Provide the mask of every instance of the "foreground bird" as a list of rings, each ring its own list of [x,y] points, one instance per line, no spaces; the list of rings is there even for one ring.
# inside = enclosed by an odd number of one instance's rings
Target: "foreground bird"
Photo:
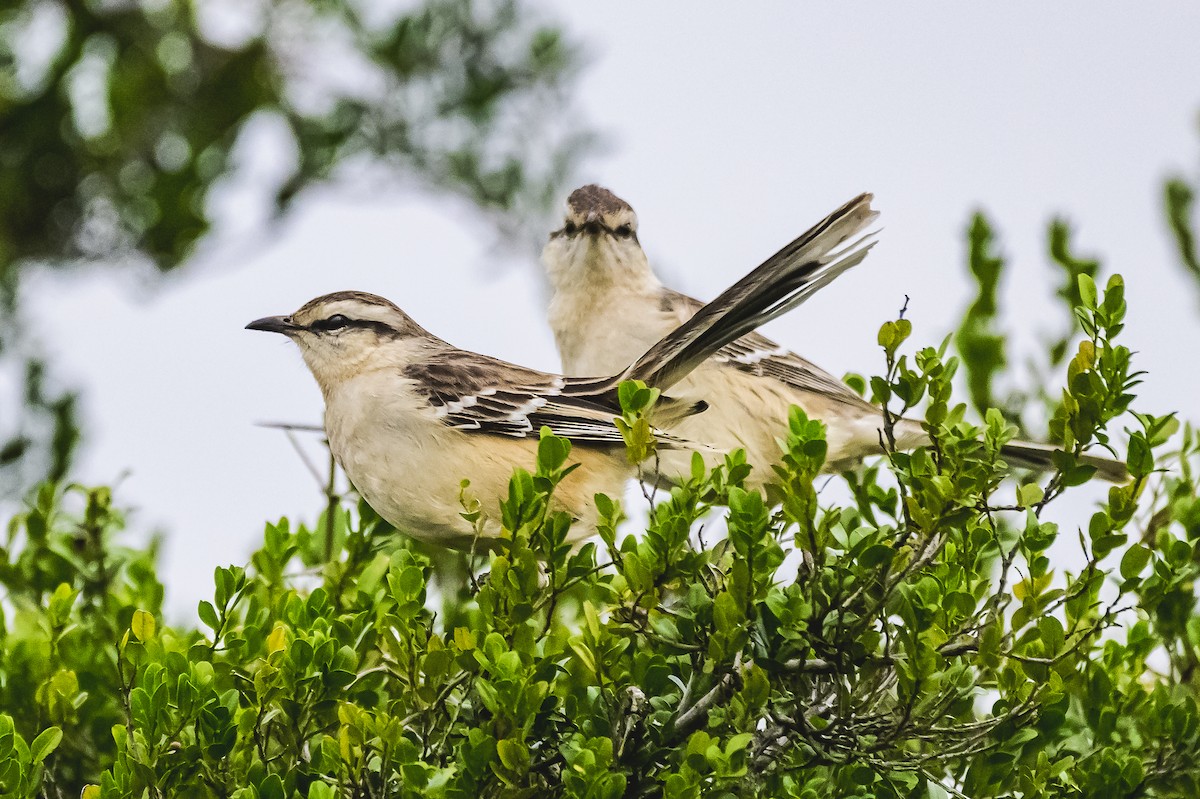
[[[865,194],[834,212],[689,318],[667,330],[603,378],[572,378],[549,374],[458,349],[426,331],[386,298],[360,292],[339,292],[314,299],[289,316],[268,317],[251,322],[246,328],[281,333],[294,340],[322,392],[326,406],[324,424],[331,450],[357,490],[382,517],[413,536],[452,546],[468,546],[477,532],[462,516],[463,478],[471,481],[465,497],[478,500],[485,517],[483,535],[498,536],[497,509],[515,469],[533,467],[541,426],[573,441],[571,461],[580,465],[557,488],[554,501],[577,520],[570,537],[575,540],[595,533],[595,493],[618,496],[637,469],[627,459],[623,438],[612,420],[621,412],[616,391],[623,380],[637,380],[667,390],[722,347],[794,307],[863,258],[873,243],[860,235],[875,215]],[[668,427],[706,408],[701,397],[685,402],[662,397],[655,411],[654,422]],[[660,438],[664,448],[690,448],[686,440],[668,435]]]
[[[608,374],[630,362],[654,342],[701,311],[703,303],[664,286],[654,274],[637,237],[637,216],[629,204],[601,186],[587,185],[569,195],[563,227],[551,234],[542,254],[553,292],[548,315],[566,375]],[[796,405],[827,424],[828,466],[832,468],[881,451],[881,412],[837,378],[757,332],[748,334],[716,350],[712,358],[694,370],[673,392],[677,399],[703,398],[710,407],[703,416],[683,419],[669,429],[675,434],[725,450],[743,448],[754,470],[748,482],[759,486],[769,481],[782,452],[778,441],[786,434],[788,407]],[[1010,442],[1001,453],[1008,461],[1036,469],[1051,469],[1054,447],[1028,442]],[[903,450],[930,443],[919,421],[904,418],[895,425],[896,445]],[[661,458],[661,475],[669,480],[689,474],[690,454],[667,452]],[[1102,477],[1119,482],[1128,476],[1124,465],[1114,460],[1088,456],[1083,461],[1096,467]],[[822,234],[825,252],[835,248],[846,231],[831,227]]]

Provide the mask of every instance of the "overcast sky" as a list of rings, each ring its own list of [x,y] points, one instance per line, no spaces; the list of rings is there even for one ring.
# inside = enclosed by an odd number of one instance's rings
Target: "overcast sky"
[[[713,295],[820,217],[861,190],[875,191],[883,219],[882,240],[865,263],[768,332],[835,373],[879,370],[875,333],[910,294],[915,344],[937,343],[949,331],[969,296],[962,235],[971,211],[983,207],[997,224],[1010,265],[1004,289],[1004,319],[1026,347],[1058,323],[1043,244],[1046,221],[1056,213],[1070,216],[1079,248],[1126,276],[1130,308],[1127,341],[1147,371],[1144,409],[1200,418],[1198,372],[1180,366],[1200,350],[1200,295],[1177,267],[1161,215],[1161,182],[1171,172],[1199,173],[1200,7],[1194,3],[1010,3],[986,11],[973,4],[937,4],[915,14],[890,5],[775,4],[701,7],[680,3],[563,3],[547,4],[591,55],[579,85],[578,107],[607,137],[608,149],[582,166],[578,182],[601,182],[632,203],[639,213],[641,240],[667,282],[704,298]],[[360,289],[387,295],[426,327],[456,344],[544,369],[557,367],[535,260],[496,257],[487,223],[460,202],[418,193],[368,198],[331,190],[308,195],[269,240],[256,248],[229,248],[149,290],[130,275],[38,276],[28,287],[38,327],[66,374],[86,388],[87,445],[81,454],[79,476],[92,483],[117,481],[134,530],[166,533],[164,577],[172,609],[187,609],[210,590],[214,565],[242,562],[261,539],[263,521],[284,515],[312,519],[320,508],[319,491],[281,434],[252,426],[261,419],[319,420],[321,404],[315,385],[287,340],[241,329],[252,318],[289,311],[327,290]],[[247,142],[248,159],[261,174],[280,161],[278,136],[265,124]]]

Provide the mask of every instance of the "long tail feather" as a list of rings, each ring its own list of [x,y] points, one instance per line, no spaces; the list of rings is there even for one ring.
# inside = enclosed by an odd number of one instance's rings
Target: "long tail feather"
[[[1011,463],[1040,471],[1050,471],[1055,469],[1052,456],[1059,448],[1050,445],[1020,441],[1007,443],[1001,450],[1002,457]],[[1116,460],[1099,456],[1084,455],[1079,458],[1079,462],[1096,468],[1098,477],[1114,483],[1125,483],[1130,477],[1126,464]]]
[[[862,231],[879,215],[870,206],[872,194],[862,194],[844,205],[782,249],[699,311],[690,319],[652,347],[614,381],[637,379],[664,390],[679,381],[720,348],[798,306],[845,271],[860,263],[874,244]]]
[[[1018,440],[1005,444],[1001,449],[1001,457],[1011,466],[1018,466],[1041,472],[1056,470],[1052,455],[1061,449],[1054,445]],[[930,445],[929,438],[921,422],[911,419],[899,419],[895,427],[896,444],[900,450]],[[1130,477],[1125,464],[1113,459],[1100,456],[1084,455],[1079,458],[1080,463],[1096,467],[1098,477],[1113,483],[1125,483]]]

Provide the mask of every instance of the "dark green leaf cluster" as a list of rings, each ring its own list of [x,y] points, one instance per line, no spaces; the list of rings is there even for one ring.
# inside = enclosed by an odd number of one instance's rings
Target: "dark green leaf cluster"
[[[531,145],[561,103],[556,92],[572,74],[576,56],[557,30],[542,25],[518,2],[480,3],[469,0],[430,0],[393,15],[365,14],[353,2],[281,2],[268,14],[246,13],[247,30],[235,37],[214,38],[191,3],[174,1],[154,4],[14,3],[0,13],[0,149],[6,164],[0,175],[0,284],[12,288],[10,270],[26,261],[140,252],[164,270],[178,266],[210,224],[205,195],[231,168],[231,149],[245,120],[260,110],[280,115],[295,138],[298,160],[276,196],[281,211],[306,186],[329,179],[341,162],[362,157],[465,194],[485,208],[502,210],[542,203],[566,149],[534,157]],[[44,64],[29,63],[19,43],[38,17],[62,17],[43,27],[52,49]],[[306,57],[324,58],[325,69],[353,70],[360,77],[355,86],[328,81]],[[348,44],[346,53],[324,50],[335,40]],[[95,89],[86,97],[74,84],[82,79]],[[521,114],[520,127],[506,125],[506,115]]]

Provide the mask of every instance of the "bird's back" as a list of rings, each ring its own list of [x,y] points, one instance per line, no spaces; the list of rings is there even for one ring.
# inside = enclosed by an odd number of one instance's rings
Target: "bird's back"
[[[755,332],[730,344],[669,390],[673,397],[683,402],[707,401],[708,411],[673,425],[670,432],[714,448],[706,457],[711,467],[722,460],[718,453],[743,448],[755,470],[750,482],[758,484],[771,478],[770,466],[781,456],[779,440],[786,436],[788,407],[797,403],[811,415],[830,423],[830,458],[858,457],[871,451],[879,414],[839,379]],[[616,374],[704,306],[700,301],[666,288],[639,294],[597,291],[572,292],[560,289],[551,305],[551,319],[566,375],[579,376]],[[689,453],[663,453],[662,470],[668,478],[690,473]],[[863,418],[870,419],[869,429],[858,429]]]

